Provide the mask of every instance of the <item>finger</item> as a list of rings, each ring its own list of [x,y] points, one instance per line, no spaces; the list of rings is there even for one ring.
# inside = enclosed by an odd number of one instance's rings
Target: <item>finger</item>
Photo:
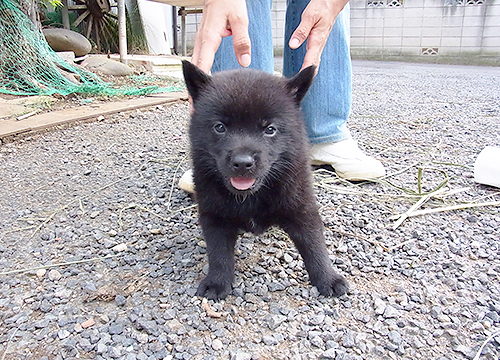
[[[216,51],[220,45],[222,38],[218,37],[212,36],[198,32],[195,42],[195,46],[193,50],[193,56],[192,54],[191,62],[203,71],[208,74],[209,73],[213,63]]]
[[[251,43],[248,31],[248,18],[245,14],[245,17],[232,17],[229,19],[230,27],[233,38],[233,45],[235,53],[237,59],[239,64],[244,67],[248,67],[251,62]]]
[[[320,36],[313,34],[311,34],[308,40],[306,53],[303,62],[302,69],[306,68],[312,65],[319,67],[321,60],[321,55],[323,51],[325,44],[326,44],[327,36]]]
[[[296,29],[293,33],[289,42],[290,48],[295,49],[302,45],[309,35],[311,31],[315,24],[312,17],[306,15],[308,14],[303,14],[301,21]]]
[[[194,111],[194,106],[192,98],[188,93],[189,112],[190,113],[188,114],[193,115]]]
[[[301,70],[302,70],[310,66],[315,65],[316,67],[315,75],[316,75],[319,69],[320,61],[321,63],[320,54],[319,57],[317,53],[313,53],[307,52],[305,56],[304,61],[302,65]]]

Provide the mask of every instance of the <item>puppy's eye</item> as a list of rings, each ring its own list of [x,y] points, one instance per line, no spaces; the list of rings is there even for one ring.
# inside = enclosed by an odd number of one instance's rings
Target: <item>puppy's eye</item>
[[[221,123],[219,123],[214,126],[215,133],[216,132],[220,134],[224,133],[226,131],[226,127]]]
[[[264,131],[264,134],[268,136],[274,136],[277,131],[277,130],[274,126],[270,125],[266,127]]]

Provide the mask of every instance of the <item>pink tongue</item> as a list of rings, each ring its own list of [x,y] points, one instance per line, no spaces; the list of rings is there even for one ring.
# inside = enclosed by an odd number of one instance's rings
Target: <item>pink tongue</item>
[[[255,182],[255,179],[242,177],[232,177],[234,178],[230,178],[230,183],[231,181],[232,186],[238,190],[246,190],[250,188]]]

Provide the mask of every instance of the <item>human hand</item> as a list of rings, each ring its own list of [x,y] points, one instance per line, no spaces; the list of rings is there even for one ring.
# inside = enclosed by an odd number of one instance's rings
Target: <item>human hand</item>
[[[222,38],[233,35],[233,44],[237,60],[242,67],[249,67],[251,60],[251,46],[248,31],[248,18],[246,4],[245,0],[206,0],[204,6],[202,19],[195,38],[195,42],[193,54],[191,62],[208,74],[213,64],[215,54],[220,45]]]
[[[348,2],[350,0],[311,0],[303,12],[301,17],[301,21],[299,25],[292,35],[289,44],[290,48],[296,49],[307,39],[307,46],[302,68],[303,69],[311,65],[319,66],[321,59],[321,55],[336,19],[340,12]]]

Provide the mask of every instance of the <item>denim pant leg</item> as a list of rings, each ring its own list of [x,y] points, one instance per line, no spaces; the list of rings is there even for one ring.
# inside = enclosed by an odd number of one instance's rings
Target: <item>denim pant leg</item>
[[[349,47],[350,39],[350,24],[349,3],[338,16],[323,51],[319,71],[311,87],[302,102],[302,108],[309,138],[311,143],[337,142],[351,137],[350,133],[346,126],[346,122],[350,112],[352,91],[351,86],[351,63]],[[283,74],[287,77],[291,77],[299,71],[302,65],[306,50],[305,43],[295,51],[289,48],[288,43],[293,32],[298,26],[303,11],[310,0],[288,0],[286,18]]]
[[[251,41],[251,61],[250,68],[263,70],[270,73],[274,73],[273,36],[272,31],[271,14],[272,0],[246,0],[249,20],[249,33]],[[232,36],[223,39],[221,44],[215,56],[212,72],[240,68],[235,55]]]

